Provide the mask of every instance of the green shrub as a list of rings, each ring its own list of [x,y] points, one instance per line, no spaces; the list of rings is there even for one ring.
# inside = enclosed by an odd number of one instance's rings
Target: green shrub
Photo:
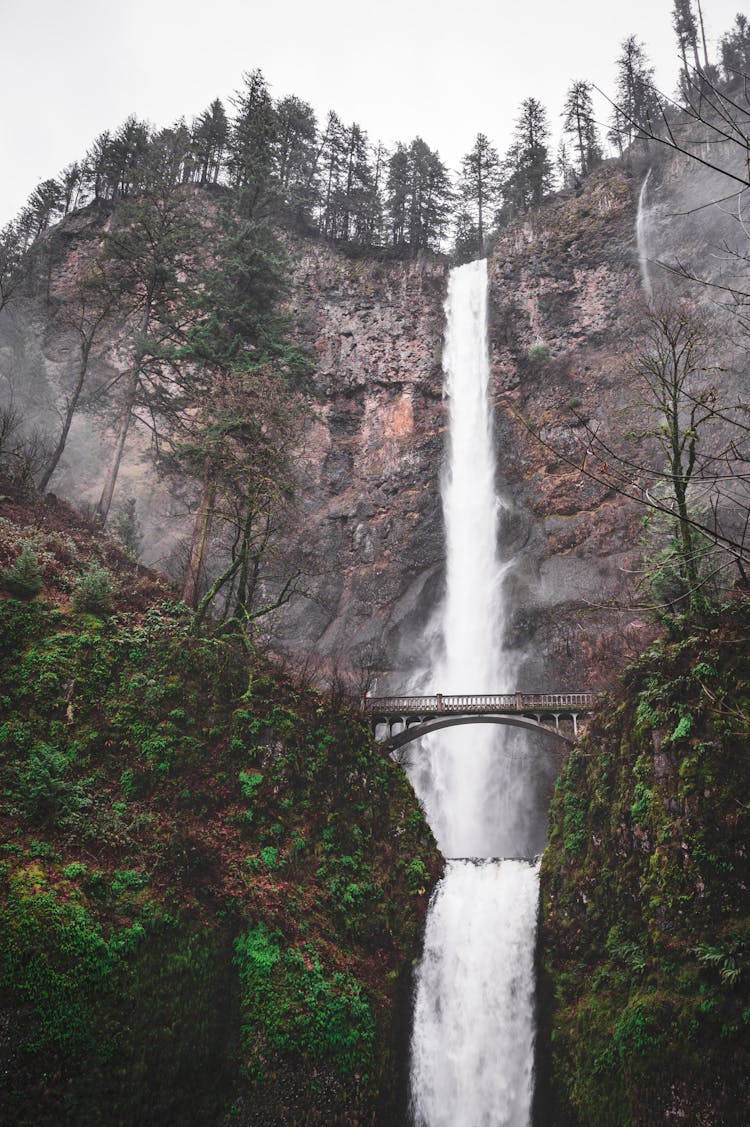
[[[263,1048],[272,1045],[280,1054],[300,1054],[317,1062],[330,1061],[342,1076],[367,1073],[372,1063],[372,1050],[376,1029],[369,1002],[359,982],[347,972],[330,973],[322,966],[314,947],[281,949],[280,936],[261,925],[235,941],[235,963],[238,967],[242,988],[243,1030],[247,1054],[246,1066],[252,1079],[262,1079],[270,1060]]]
[[[106,569],[94,565],[80,577],[73,594],[72,600],[75,610],[82,613],[87,613],[103,617],[111,611],[113,594],[111,580]]]
[[[69,778],[70,764],[64,755],[55,747],[39,742],[32,748],[27,762],[18,769],[19,799],[22,808],[29,818],[37,822],[68,817],[83,805],[83,785]]]
[[[406,878],[409,891],[413,894],[423,893],[429,882],[429,876],[426,867],[421,859],[417,858],[410,862],[406,870]]]
[[[534,367],[542,367],[547,364],[550,356],[550,352],[549,345],[543,342],[537,342],[529,350],[527,356],[528,362]]]
[[[108,529],[132,558],[137,559],[139,554],[143,539],[142,527],[136,513],[136,500],[131,497],[117,508],[108,523]]]
[[[30,599],[40,592],[43,586],[43,580],[35,554],[27,544],[23,549],[18,559],[12,568],[4,570],[0,576],[1,583],[11,594],[21,599]]]

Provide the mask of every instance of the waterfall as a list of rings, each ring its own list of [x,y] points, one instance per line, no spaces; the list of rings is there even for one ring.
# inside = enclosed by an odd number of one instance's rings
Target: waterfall
[[[515,752],[519,739],[506,728],[478,725],[444,730],[429,737],[409,757],[407,769],[447,862],[445,875],[435,892],[427,921],[424,954],[418,971],[412,1046],[411,1102],[417,1127],[527,1127],[530,1117],[533,1059],[533,967],[538,889],[538,867],[525,861],[496,859],[528,855],[528,790]],[[451,271],[446,303],[445,386],[449,412],[449,453],[441,485],[446,537],[446,593],[436,633],[437,657],[422,680],[431,682],[430,692],[457,693],[506,692],[515,688],[513,663],[505,645],[504,563],[498,555],[498,531],[504,502],[497,494],[487,343],[487,271],[484,259]]]
[[[653,290],[649,270],[649,262],[647,254],[647,223],[645,202],[647,187],[652,171],[650,167],[641,185],[638,202],[636,224],[636,236],[642,286],[647,303],[651,305],[653,301]]]

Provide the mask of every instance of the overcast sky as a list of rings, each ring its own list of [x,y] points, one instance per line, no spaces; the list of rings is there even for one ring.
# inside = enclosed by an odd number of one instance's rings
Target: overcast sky
[[[409,141],[418,134],[454,169],[480,130],[502,150],[507,146],[520,101],[531,94],[546,104],[552,126],[557,128],[566,90],[573,79],[587,79],[610,91],[621,41],[632,32],[644,40],[662,90],[674,91],[678,61],[671,25],[671,0],[372,0],[118,0],[0,0],[0,71],[5,89],[0,118],[0,226],[15,214],[37,183],[83,155],[98,132],[117,128],[131,112],[160,126],[199,114],[217,95],[225,100],[240,86],[243,72],[260,66],[275,98],[294,93],[312,104],[321,120],[331,107],[348,123],[357,121],[375,142]],[[733,22],[739,0],[702,0],[710,51]]]

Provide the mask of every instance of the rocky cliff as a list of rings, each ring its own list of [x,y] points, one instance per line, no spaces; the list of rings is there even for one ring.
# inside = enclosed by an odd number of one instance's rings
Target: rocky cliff
[[[628,423],[626,409],[633,399],[627,356],[637,349],[644,307],[636,241],[636,203],[647,166],[626,171],[614,163],[588,179],[579,193],[567,193],[497,234],[490,256],[490,338],[499,474],[508,505],[503,514],[503,542],[514,609],[510,641],[518,650],[520,688],[602,688],[627,655],[637,652],[649,632],[637,611],[630,610],[640,551],[640,511],[605,483],[589,480],[564,461],[579,456],[589,425],[614,444]],[[302,563],[304,592],[273,623],[274,642],[282,651],[348,667],[362,684],[372,671],[392,673],[379,684],[398,685],[422,658],[425,627],[441,597],[443,548],[439,490],[445,426],[441,365],[446,262],[429,256],[410,262],[350,257],[324,241],[288,239],[293,281],[289,310],[313,362],[298,455],[297,511],[282,549]],[[54,260],[33,298],[5,311],[0,342],[3,371],[14,370],[16,403],[52,432],[75,364],[75,338],[58,310],[53,319],[44,294],[59,295],[101,227],[101,215],[73,216],[58,231]],[[146,455],[148,438],[141,434],[125,465],[115,502],[134,495],[145,531],[144,559],[176,573],[181,568],[195,491],[189,482],[170,489],[158,480]],[[105,422],[81,414],[52,489],[77,502],[93,502],[112,439]],[[705,189],[678,162],[662,161],[651,173],[644,224],[653,260],[677,252],[669,215]],[[97,380],[103,387],[119,363],[115,340],[97,356]],[[679,238],[696,258],[707,232],[685,217]],[[533,438],[525,422],[538,432],[546,446]]]
[[[610,426],[626,394],[622,354],[638,313],[639,289],[632,182],[610,169],[591,180],[581,196],[560,200],[499,234],[490,256],[490,339],[499,471],[508,506],[503,515],[503,551],[510,561],[514,608],[511,643],[517,645],[524,689],[599,687],[629,650],[639,645],[644,629],[637,613],[601,613],[601,605],[622,589],[624,571],[632,569],[638,554],[636,513],[611,491],[590,482],[558,460],[531,436],[521,419],[530,419],[554,445],[568,451],[575,447],[577,422],[568,405],[579,403]],[[433,260],[406,265],[352,263],[319,244],[303,249],[296,266],[295,305],[316,358],[315,399],[306,449],[305,534],[312,559],[325,560],[328,572],[313,584],[315,603],[292,606],[284,615],[284,642],[395,672],[388,682],[395,685],[420,658],[423,633],[442,591],[442,523],[438,496],[445,424],[440,360],[446,268]]]

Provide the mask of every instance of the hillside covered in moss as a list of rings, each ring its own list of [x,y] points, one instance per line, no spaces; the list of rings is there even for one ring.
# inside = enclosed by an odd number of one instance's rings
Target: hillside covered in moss
[[[587,735],[576,746],[560,779],[552,809],[550,842],[542,867],[541,943],[544,1071],[551,1079],[542,1100],[544,1124],[568,1127],[642,1127],[673,1122],[727,1127],[746,1123],[750,1096],[750,924],[748,913],[750,810],[750,602],[744,600],[672,626],[671,635],[651,646],[623,677],[621,693],[604,702]]]
[[[139,569],[107,540],[62,510],[14,505],[5,500],[0,515],[0,776],[2,790],[0,888],[0,1057],[3,1074],[0,1121],[18,1124],[289,1124],[390,1122],[397,1118],[408,1024],[409,971],[418,952],[427,898],[441,866],[431,835],[403,773],[377,750],[356,710],[340,694],[317,692],[234,641],[191,628],[191,616],[158,578]],[[17,571],[25,548],[33,564],[19,584]]]

